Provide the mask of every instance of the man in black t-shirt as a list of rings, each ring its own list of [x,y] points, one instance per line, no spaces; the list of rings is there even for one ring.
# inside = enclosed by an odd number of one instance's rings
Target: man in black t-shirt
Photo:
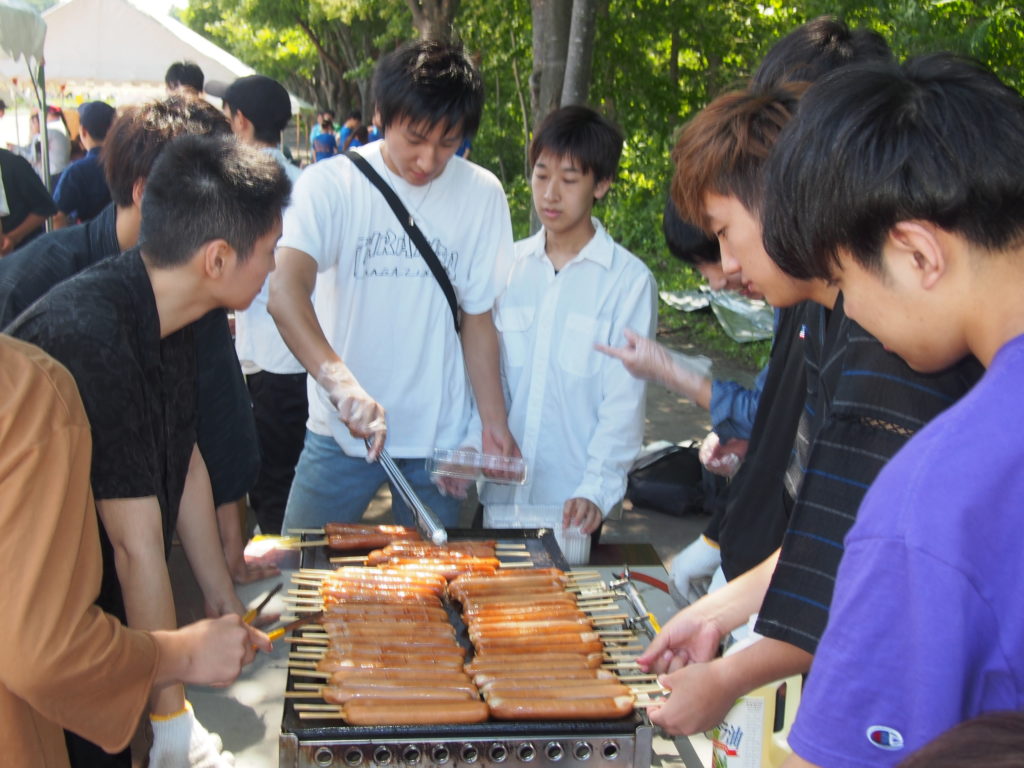
[[[147,176],[164,145],[177,135],[230,135],[231,129],[226,116],[203,99],[174,96],[123,111],[110,128],[104,141],[104,172],[114,201],[96,219],[41,236],[0,261],[0,329],[9,323],[49,289],[90,266],[136,246],[139,234],[141,201]],[[226,558],[235,583],[245,583],[277,573],[274,569],[246,565],[235,503],[254,485],[259,468],[259,453],[252,407],[235,353],[224,310],[216,309],[197,321],[195,331],[198,375],[198,442],[208,469]]]
[[[23,244],[42,233],[46,218],[56,213],[57,209],[49,193],[27,161],[5,149],[0,149],[0,257],[4,257]]]
[[[205,464],[195,442],[195,349],[191,324],[216,307],[244,309],[255,296],[272,266],[282,210],[291,185],[274,159],[226,138],[182,136],[169,143],[147,178],[140,235],[143,247],[107,260],[58,285],[18,317],[6,332],[40,346],[65,365],[76,379],[90,422],[94,443],[92,482],[105,537],[104,608],[122,611],[130,626],[148,629],[174,628],[175,616],[165,558],[172,530],[178,533],[211,613],[242,612],[221,552]],[[188,761],[196,736],[180,685],[155,694],[151,703],[154,737],[150,765],[179,765]],[[208,765],[222,765],[221,757],[208,747]]]

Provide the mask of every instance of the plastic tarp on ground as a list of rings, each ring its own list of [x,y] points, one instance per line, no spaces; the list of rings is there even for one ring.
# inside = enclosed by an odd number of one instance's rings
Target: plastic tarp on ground
[[[676,309],[688,312],[710,307],[726,334],[736,342],[748,342],[772,338],[774,327],[774,316],[772,308],[763,301],[750,299],[730,291],[713,291],[703,286],[701,290],[672,292],[663,290],[659,295],[662,301]]]

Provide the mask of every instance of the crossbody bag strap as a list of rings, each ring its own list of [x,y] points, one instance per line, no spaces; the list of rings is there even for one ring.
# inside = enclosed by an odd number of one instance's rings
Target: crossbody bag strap
[[[390,206],[396,217],[419,251],[442,290],[450,306],[456,333],[460,333],[460,326],[457,300],[454,288],[445,270],[435,252],[394,190],[373,168],[367,160],[359,154],[349,150],[344,153],[366,177],[381,193]]]

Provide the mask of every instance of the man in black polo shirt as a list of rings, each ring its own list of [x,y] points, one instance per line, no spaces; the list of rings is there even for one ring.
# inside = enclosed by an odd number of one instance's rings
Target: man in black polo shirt
[[[225,115],[205,101],[182,96],[174,96],[126,110],[109,129],[104,148],[104,171],[114,202],[91,221],[42,236],[0,261],[0,329],[54,286],[107,257],[120,253],[137,245],[140,223],[140,204],[147,176],[163,147],[173,137],[184,134],[229,136],[232,131]],[[243,583],[274,574],[274,569],[247,566],[243,556],[243,544],[234,503],[252,487],[259,469],[259,453],[251,404],[223,309],[216,309],[197,323],[195,332],[199,378],[199,411],[198,442],[208,468],[226,557],[235,582]]]
[[[217,307],[244,308],[252,301],[273,265],[273,254],[290,185],[279,165],[265,155],[227,138],[181,136],[168,144],[147,178],[140,235],[143,246],[106,260],[57,286],[19,316],[6,332],[42,347],[70,370],[82,394],[94,439],[92,483],[103,528],[105,570],[99,605],[141,629],[174,628],[174,608],[165,561],[173,531],[178,534],[211,612],[242,612],[220,549],[207,472],[196,442],[195,321]],[[210,742],[198,745],[205,754],[196,756],[196,743],[206,732],[195,728],[180,685],[155,693],[151,703],[154,741],[149,764],[156,767],[186,764],[223,765]]]

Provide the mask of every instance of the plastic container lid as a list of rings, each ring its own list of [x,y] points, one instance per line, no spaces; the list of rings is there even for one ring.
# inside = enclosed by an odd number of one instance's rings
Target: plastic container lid
[[[522,458],[486,454],[471,450],[449,449],[435,449],[432,456],[426,460],[427,470],[434,476],[452,477],[473,480],[485,480],[493,483],[509,485],[523,485],[527,479],[527,466]]]

